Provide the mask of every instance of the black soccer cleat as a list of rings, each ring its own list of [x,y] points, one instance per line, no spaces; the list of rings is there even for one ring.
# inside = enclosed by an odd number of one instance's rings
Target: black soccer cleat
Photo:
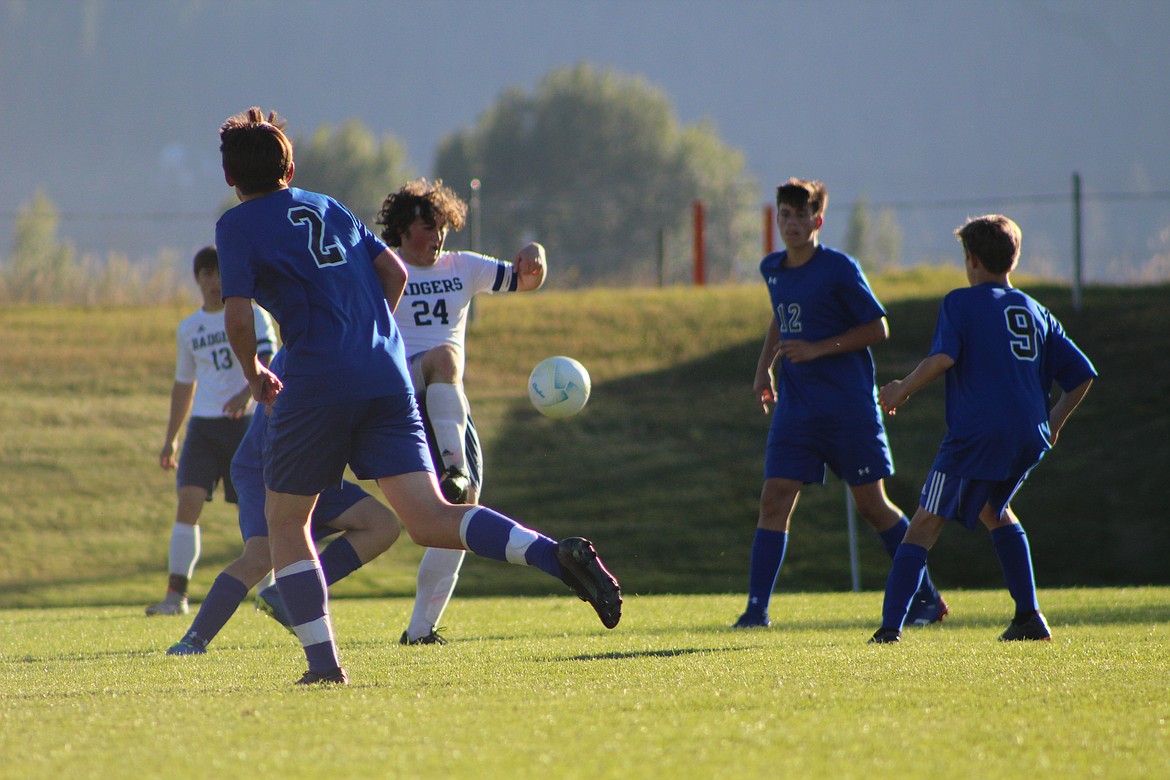
[[[1039,641],[1050,641],[1052,637],[1050,629],[1041,613],[1036,611],[1025,621],[1018,623],[1014,620],[1012,622],[999,638],[999,641],[1020,641],[1024,640]]]
[[[404,631],[400,637],[399,644],[404,646],[423,645],[445,645],[449,642],[438,633],[444,629],[440,627],[434,628],[427,634],[416,639],[410,639],[408,631]]]
[[[612,630],[620,622],[622,601],[619,583],[604,566],[593,545],[589,540],[579,537],[571,537],[558,542],[556,555],[562,571],[561,578],[581,599],[593,606],[604,626]]]
[[[297,681],[296,685],[314,685],[318,684],[343,685],[348,685],[348,677],[343,668],[339,667],[329,672],[321,673],[310,670],[305,672],[301,679]]]
[[[883,627],[878,629],[868,641],[868,644],[877,644],[900,643],[901,639],[901,632],[897,629]]]
[[[466,504],[471,484],[470,478],[466,472],[456,466],[451,466],[444,471],[440,478],[439,484],[442,495],[450,504]]]

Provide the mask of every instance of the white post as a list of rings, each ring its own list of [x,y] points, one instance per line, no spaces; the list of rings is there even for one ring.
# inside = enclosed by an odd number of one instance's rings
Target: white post
[[[858,554],[855,505],[848,484],[845,484],[845,497],[847,513],[847,521],[848,539],[853,592],[860,592],[859,558]]]

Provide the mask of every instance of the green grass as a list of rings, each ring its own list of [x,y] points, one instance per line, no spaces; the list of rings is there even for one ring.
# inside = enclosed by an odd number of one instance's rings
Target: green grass
[[[750,384],[768,314],[765,290],[757,285],[704,288],[589,290],[482,299],[469,334],[468,387],[486,449],[486,502],[554,536],[583,534],[595,539],[630,593],[738,593],[744,591],[768,420],[752,402]],[[10,305],[0,310],[0,580],[0,608],[111,604],[144,605],[158,599],[164,586],[167,539],[174,512],[173,475],[157,468],[173,373],[175,325],[188,310],[174,306],[91,309]],[[1029,533],[1041,587],[1170,583],[1170,526],[1165,521],[1165,464],[1170,462],[1170,330],[1164,326],[1170,287],[1087,289],[1082,314],[1073,313],[1067,287],[1025,286],[1057,313],[1103,374],[1051,453],[1014,503]],[[793,523],[793,542],[777,589],[787,593],[850,588],[842,484],[833,479],[804,492]],[[957,270],[919,269],[874,280],[890,312],[892,339],[874,350],[880,382],[903,375],[927,350],[941,293],[963,282]],[[907,404],[889,426],[898,472],[887,484],[893,500],[910,512],[943,431],[941,382]],[[566,353],[583,360],[594,380],[594,394],[582,415],[566,421],[543,420],[528,404],[524,390],[527,373],[539,358]],[[949,528],[931,556],[932,572],[943,589],[1000,587],[1000,573],[986,536]],[[394,549],[338,586],[339,596],[409,595],[420,550],[404,539]],[[215,573],[238,553],[239,539],[233,508],[217,500],[204,510],[202,558],[192,588],[200,599]],[[548,594],[550,585],[540,577],[521,580],[495,563],[470,560],[460,581],[460,595]],[[860,539],[862,588],[877,589],[883,585],[889,558],[864,529]]]
[[[136,607],[0,610],[0,778],[57,777],[547,777],[551,778],[960,777],[1162,778],[1169,763],[1170,589],[1136,588],[1044,590],[1040,596],[1056,635],[1051,643],[997,643],[1011,606],[1004,592],[952,592],[953,618],[941,626],[912,630],[898,647],[865,645],[881,611],[878,593],[780,595],[773,604],[774,628],[736,633],[727,627],[743,605],[737,595],[630,597],[621,626],[609,633],[600,628],[588,607],[571,597],[455,599],[447,615],[452,643],[445,647],[400,647],[394,642],[410,611],[404,598],[335,600],[334,618],[352,685],[347,689],[298,690],[291,685],[304,668],[295,640],[245,605],[203,657],[174,658],[162,653],[186,629],[187,619],[144,618]]]

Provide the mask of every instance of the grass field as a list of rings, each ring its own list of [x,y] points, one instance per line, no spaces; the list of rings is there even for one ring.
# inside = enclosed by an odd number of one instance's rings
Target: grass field
[[[0,610],[0,778],[360,777],[550,778],[965,777],[1165,778],[1170,759],[1170,589],[1140,588],[1046,590],[1040,595],[1056,635],[1051,643],[997,643],[1011,610],[1002,591],[953,592],[954,618],[940,626],[911,630],[900,646],[865,645],[881,607],[879,594],[781,594],[773,604],[773,629],[735,632],[727,627],[742,606],[737,596],[648,596],[629,598],[621,626],[609,633],[600,628],[589,608],[572,597],[455,599],[448,613],[450,645],[404,648],[394,642],[410,608],[406,599],[346,599],[333,602],[342,655],[353,681],[349,689],[294,689],[304,659],[293,638],[246,604],[203,657],[166,657],[163,650],[186,629],[186,618],[144,619],[136,607]]]
[[[723,287],[576,291],[483,299],[469,334],[468,388],[486,450],[486,502],[555,536],[583,534],[595,539],[631,594],[743,593],[759,492],[767,418],[752,402],[750,385],[768,313],[765,292],[757,285]],[[174,367],[174,327],[187,310],[171,306],[84,309],[8,306],[0,315],[0,608],[153,603],[165,584],[167,538],[174,513],[174,478],[157,467]],[[1057,314],[1098,365],[1102,377],[1014,504],[1030,533],[1040,587],[1170,584],[1170,525],[1163,520],[1170,489],[1163,473],[1170,454],[1170,329],[1165,327],[1170,287],[1087,289],[1083,313],[1072,312],[1068,288],[1042,285],[1028,288]],[[851,587],[842,484],[834,479],[803,492],[778,589],[782,592],[847,590]],[[892,339],[874,350],[880,382],[903,375],[928,348],[940,295],[962,281],[959,269],[930,269],[880,277],[874,285],[890,312]],[[941,382],[915,396],[888,425],[898,473],[887,482],[891,497],[910,512],[943,431]],[[566,353],[582,359],[593,375],[594,393],[583,414],[566,421],[544,420],[530,407],[523,389],[528,372],[539,358]],[[985,536],[949,529],[932,554],[932,573],[942,588],[999,588],[1000,572]],[[339,585],[340,596],[408,596],[420,550],[404,539],[395,548]],[[215,573],[238,553],[239,539],[233,508],[217,499],[203,513],[203,555],[191,591],[200,599]],[[505,567],[471,559],[460,580],[461,595],[549,594],[549,583],[534,577],[519,583]],[[862,530],[859,542],[862,588],[882,588],[890,560],[870,533]]]
[[[486,502],[555,536],[588,534],[623,581],[628,606],[620,628],[605,633],[588,608],[537,572],[469,559],[446,619],[453,643],[446,647],[399,648],[420,550],[405,540],[334,588],[333,613],[352,686],[344,690],[296,690],[304,656],[291,638],[245,606],[202,658],[165,657],[190,620],[142,617],[142,607],[162,595],[174,480],[156,466],[173,374],[175,324],[187,311],[172,306],[80,309],[9,306],[0,314],[0,777],[696,777],[1166,777],[1170,759],[1170,526],[1165,522],[1170,436],[1170,330],[1165,327],[1170,288],[1090,288],[1081,314],[1072,313],[1068,289],[1041,285],[1033,293],[1056,311],[1103,376],[1015,504],[1029,531],[1044,608],[1057,635],[1050,645],[996,643],[1011,611],[987,537],[949,529],[931,555],[932,572],[955,612],[945,625],[911,632],[900,647],[871,647],[889,560],[868,533],[861,533],[862,594],[850,594],[842,484],[834,480],[803,494],[767,632],[733,632],[727,627],[741,611],[767,422],[750,399],[751,377],[768,313],[765,294],[754,286],[548,293],[483,301],[469,336],[468,388],[487,454]],[[909,272],[878,279],[874,286],[889,308],[893,338],[875,350],[879,382],[904,374],[927,349],[941,293],[963,282],[953,270]],[[942,432],[941,386],[918,394],[889,426],[899,473],[888,482],[893,500],[910,510]],[[583,414],[561,423],[540,418],[525,399],[524,380],[538,358],[570,353],[590,367],[595,392]],[[233,507],[216,500],[204,512],[204,552],[191,589],[195,602],[240,547]]]

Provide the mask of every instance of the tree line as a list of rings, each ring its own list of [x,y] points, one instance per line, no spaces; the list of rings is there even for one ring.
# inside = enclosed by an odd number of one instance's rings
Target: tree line
[[[449,239],[449,244],[506,258],[530,239],[544,243],[557,267],[551,286],[574,286],[679,282],[690,279],[693,201],[705,204],[707,277],[713,282],[752,277],[761,254],[759,183],[746,169],[744,153],[723,143],[712,123],[683,124],[667,95],[644,79],[585,64],[551,71],[530,93],[515,87],[504,91],[471,125],[441,138],[429,176],[441,179],[476,207],[471,222],[475,227]],[[295,139],[298,186],[330,194],[350,206],[371,227],[385,195],[416,175],[402,141],[390,133],[378,135],[355,118]],[[78,266],[76,248],[56,238],[59,216],[48,197],[41,192],[17,214],[12,251],[0,270],[0,296],[8,300],[53,300],[66,292]],[[883,212],[872,226],[864,202],[857,203],[851,218],[846,249],[879,267],[896,264],[901,241],[891,213]],[[112,257],[116,278],[130,274],[125,262]],[[150,287],[147,279],[129,287]]]

